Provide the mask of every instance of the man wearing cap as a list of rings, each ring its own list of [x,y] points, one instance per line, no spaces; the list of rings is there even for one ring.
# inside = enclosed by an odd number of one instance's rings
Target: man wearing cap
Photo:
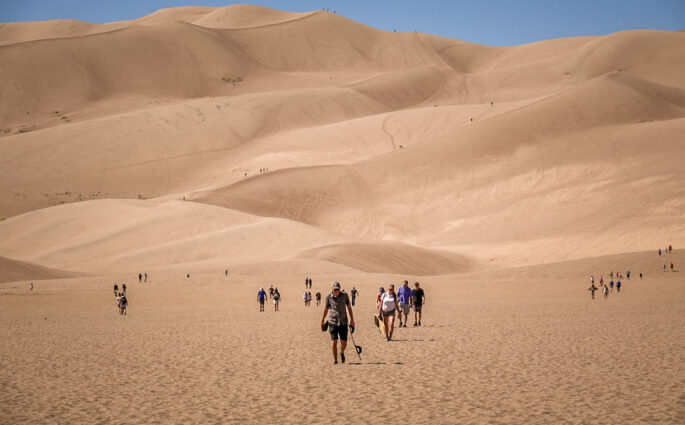
[[[348,320],[347,313],[349,310],[349,325],[353,333],[354,329],[354,321],[353,314],[349,298],[347,294],[341,291],[341,286],[339,282],[333,282],[332,287],[332,291],[326,296],[324,304],[324,309],[321,321],[321,328],[325,331],[325,320],[328,313],[329,315],[328,322],[328,330],[330,334],[332,343],[332,351],[334,359],[334,364],[338,364],[337,351],[337,341],[340,340],[340,358],[342,363],[345,363],[345,357],[344,353],[347,345],[348,327]]]
[[[399,310],[398,314],[400,323],[399,322],[399,327],[407,327],[407,323],[409,320],[409,316],[411,303],[413,299],[413,294],[411,289],[409,288],[407,279],[405,280],[402,287],[398,290]],[[404,314],[404,326],[402,320],[402,314]]]

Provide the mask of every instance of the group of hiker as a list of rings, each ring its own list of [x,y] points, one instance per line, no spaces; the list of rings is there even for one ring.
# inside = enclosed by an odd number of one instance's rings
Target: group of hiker
[[[622,283],[621,282],[621,273],[619,272],[616,273],[616,282],[614,282],[614,273],[612,270],[609,275],[610,275],[610,280],[608,284],[604,282],[603,276],[600,276],[599,284],[602,288],[602,293],[605,299],[607,299],[610,292],[613,292],[615,286],[618,294],[620,292]],[[595,292],[600,289],[595,285],[595,279],[592,274],[590,277],[591,286],[587,289],[590,291],[592,300],[596,299],[595,298]],[[630,271],[627,271],[625,277],[630,280]],[[642,280],[643,275],[640,271],[639,275]]]
[[[119,292],[119,286],[115,283],[113,287],[114,293],[117,303],[117,307],[120,315],[126,315],[126,310],[128,305],[128,301],[126,295],[126,288],[127,290],[126,284],[122,284],[121,288],[122,292]]]
[[[377,295],[376,304],[378,315],[378,320],[383,322],[384,335],[387,341],[391,340],[393,335],[396,317],[399,321],[399,327],[406,327],[410,320],[410,311],[414,309],[414,327],[421,326],[422,308],[426,301],[424,291],[420,286],[419,282],[415,282],[413,291],[409,286],[409,282],[405,280],[399,289],[395,291],[394,284],[390,283],[387,288],[387,291],[381,286]]]
[[[669,244],[667,248],[664,248],[663,253],[666,254],[671,254],[672,252],[672,245]],[[673,272],[675,271],[673,262],[670,262],[670,271]],[[665,272],[667,269],[667,263],[663,263],[663,271]],[[660,247],[658,250],[658,255],[662,257],[662,250]]]
[[[281,298],[280,292],[279,292],[277,286],[275,289],[272,284],[269,289],[269,293],[268,295],[269,299],[272,299],[274,306],[274,311],[279,311],[279,305]],[[264,312],[265,308],[264,306],[267,299],[267,294],[264,288],[260,288],[257,295],[257,299],[260,307],[260,312]]]

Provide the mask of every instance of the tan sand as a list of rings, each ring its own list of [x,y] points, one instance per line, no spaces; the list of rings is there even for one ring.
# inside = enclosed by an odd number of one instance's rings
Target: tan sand
[[[377,287],[390,281],[399,283],[403,276],[346,274],[313,276],[313,289],[327,293],[332,278],[340,279],[348,292],[355,285],[361,295],[354,309],[357,325],[355,340],[363,349],[361,362],[348,348],[346,365],[333,366],[327,335],[317,330],[322,308],[302,305],[303,275],[272,274],[256,276],[192,273],[189,280],[181,273],[151,273],[148,283],[139,284],[133,274],[116,281],[127,282],[130,305],[127,316],[118,316],[111,288],[114,278],[101,278],[38,282],[32,294],[21,284],[2,284],[0,298],[3,393],[0,414],[7,423],[63,422],[188,423],[376,423],[403,419],[411,423],[681,423],[684,416],[682,359],[685,323],[682,307],[685,295],[679,273],[663,272],[652,266],[640,282],[635,269],[620,293],[590,301],[586,276],[569,276],[569,271],[598,273],[620,263],[620,256],[597,264],[554,265],[527,270],[533,278],[520,277],[521,269],[508,278],[487,273],[420,278],[428,299],[421,327],[396,329],[394,342],[386,342],[371,323]],[[284,295],[278,314],[269,303],[265,314],[257,311],[256,290],[274,283]],[[631,260],[648,264],[657,253],[647,253]],[[683,250],[668,257],[685,261]],[[399,402],[412,408],[396,410]]]
[[[327,12],[293,13],[245,5],[164,9],[139,19],[98,25],[69,20],[0,24],[0,359],[0,423],[376,423],[402,419],[397,403],[410,404],[405,423],[684,423],[684,407],[682,249],[659,258],[657,248],[685,246],[685,32],[627,31],[603,37],[573,37],[510,47],[490,47],[424,34],[383,32]],[[348,352],[349,365],[332,367],[328,338],[317,329],[322,309],[302,306],[303,277],[309,275],[325,296],[333,279],[361,291],[356,339],[364,346],[363,362]],[[406,279],[424,283],[428,298],[425,326],[397,330],[397,342],[385,343],[371,323],[377,286]],[[590,301],[588,275],[607,278],[610,270],[634,273],[621,294]],[[283,291],[282,312],[257,313],[256,289],[274,283]],[[131,306],[127,317],[117,315],[111,285],[128,283]],[[144,270],[151,282],[139,285],[135,276]],[[673,260],[678,272],[662,271]]]

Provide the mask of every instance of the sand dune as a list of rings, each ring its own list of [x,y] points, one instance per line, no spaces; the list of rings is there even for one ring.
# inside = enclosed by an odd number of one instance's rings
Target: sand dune
[[[12,260],[4,257],[0,256],[0,282],[10,282],[34,280],[64,279],[78,276],[80,274],[76,273],[54,269],[26,262]]]
[[[330,388],[341,385],[346,389],[340,421],[362,424],[398,420],[397,409],[379,405],[379,391],[400,394],[410,387],[415,405],[406,418],[410,423],[682,423],[682,386],[683,295],[681,274],[685,240],[685,32],[627,31],[603,37],[572,37],[509,47],[491,47],[425,34],[384,32],[327,12],[293,13],[247,5],[164,9],[135,20],[95,24],[68,20],[0,24],[0,345],[0,423],[162,422],[273,423],[330,423],[326,407],[340,402]],[[355,308],[358,342],[364,345],[363,360],[331,369],[329,338],[318,330],[321,307],[304,307],[302,282],[307,275],[314,280],[312,291],[327,294],[333,280],[361,292]],[[388,344],[371,324],[379,285],[419,280],[428,294],[423,326],[398,329],[396,341]],[[587,277],[632,270],[622,292],[590,300]],[[257,312],[256,289],[276,285],[284,296],[280,312]],[[112,284],[128,284],[129,314],[118,316]],[[677,249],[659,257],[656,250],[670,244]],[[27,291],[27,280],[37,280],[35,291]],[[141,271],[149,274],[148,282],[138,282]]]
[[[369,244],[358,244],[335,245],[320,247],[297,254],[301,258],[313,258],[346,265],[360,271],[370,273],[385,273],[404,274],[420,276],[430,275],[451,274],[468,270],[468,260],[449,253],[418,249],[414,247],[395,243]]]

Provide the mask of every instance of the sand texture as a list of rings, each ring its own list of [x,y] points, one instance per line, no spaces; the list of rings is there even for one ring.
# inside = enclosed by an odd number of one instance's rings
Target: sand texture
[[[96,24],[67,20],[0,24],[0,423],[378,423],[685,424],[685,282],[681,276],[685,255],[685,33],[644,30],[542,41],[521,46],[491,47],[426,34],[384,32],[327,12],[293,13],[253,6],[167,8],[136,20]],[[333,280],[360,290],[355,338],[364,348],[361,361],[348,349],[348,364],[333,366],[328,335],[320,332],[321,307],[302,305],[305,276],[326,296]],[[423,326],[397,329],[395,341],[386,342],[372,324],[377,287],[406,279],[424,284],[428,302]],[[621,292],[590,299],[589,279],[630,270]],[[256,291],[274,283],[284,295],[280,311],[257,312]],[[112,285],[127,283],[130,306],[127,316],[118,315]],[[141,271],[149,274],[149,282],[137,282]]]

